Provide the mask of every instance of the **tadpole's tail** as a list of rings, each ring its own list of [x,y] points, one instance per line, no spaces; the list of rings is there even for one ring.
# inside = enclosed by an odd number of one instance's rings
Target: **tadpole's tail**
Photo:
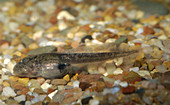
[[[70,63],[72,64],[85,63],[96,62],[109,60],[120,57],[124,57],[129,55],[134,54],[138,52],[138,50],[134,50],[130,51],[121,51],[107,52],[91,53],[57,53],[58,55],[58,59],[59,57],[60,62]]]

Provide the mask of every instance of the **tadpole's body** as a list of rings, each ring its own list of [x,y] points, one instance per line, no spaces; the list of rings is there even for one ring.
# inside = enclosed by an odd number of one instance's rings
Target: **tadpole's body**
[[[68,73],[71,69],[71,64],[87,63],[92,62],[103,61],[116,58],[119,57],[127,56],[135,53],[139,51],[134,50],[132,51],[124,51],[120,52],[120,51],[109,52],[91,53],[47,53],[36,55],[26,57],[16,64],[13,70],[14,70],[14,74],[21,77],[37,77],[52,78],[56,78],[61,77]]]

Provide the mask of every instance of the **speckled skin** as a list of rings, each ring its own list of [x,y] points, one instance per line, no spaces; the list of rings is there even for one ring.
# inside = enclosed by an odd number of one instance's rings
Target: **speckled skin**
[[[21,77],[35,77],[54,78],[58,78],[63,76],[68,73],[71,69],[71,64],[87,63],[92,62],[102,61],[125,56],[138,52],[139,51],[134,50],[132,51],[125,51],[121,52],[117,51],[113,52],[87,53],[47,53],[36,55],[26,57],[16,64],[13,70],[14,70],[14,74]]]

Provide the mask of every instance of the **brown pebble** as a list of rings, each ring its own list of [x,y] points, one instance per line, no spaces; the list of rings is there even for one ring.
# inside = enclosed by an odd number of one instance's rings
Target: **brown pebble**
[[[99,80],[101,76],[104,76],[101,74],[95,74],[83,75],[84,74],[78,76],[80,82],[84,82],[89,83],[94,82]]]
[[[155,33],[153,29],[147,26],[143,28],[145,29],[144,30],[143,34],[145,35],[154,34]]]
[[[51,83],[54,85],[64,85],[68,82],[66,80],[62,79],[54,79],[54,81],[53,79]]]
[[[92,85],[86,82],[80,82],[79,86],[83,91],[90,87]]]
[[[129,86],[122,89],[123,94],[129,94],[135,92],[135,86]]]
[[[40,84],[41,86],[45,81],[45,79],[43,78],[39,78],[41,77],[37,78],[37,80]]]
[[[25,94],[24,95],[28,92],[31,91],[27,88],[24,88],[20,90],[16,93],[19,95]]]

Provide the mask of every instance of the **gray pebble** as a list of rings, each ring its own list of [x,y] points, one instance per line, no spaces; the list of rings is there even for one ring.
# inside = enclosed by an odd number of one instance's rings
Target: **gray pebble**
[[[116,40],[115,43],[116,45],[120,45],[122,43],[126,43],[128,39],[126,36],[122,36]]]
[[[27,53],[29,55],[35,55],[45,53],[50,53],[56,51],[57,47],[53,46],[45,46],[47,47],[42,47],[32,50]]]
[[[26,36],[22,36],[21,38],[21,42],[27,47],[32,43],[34,42],[34,40]]]

